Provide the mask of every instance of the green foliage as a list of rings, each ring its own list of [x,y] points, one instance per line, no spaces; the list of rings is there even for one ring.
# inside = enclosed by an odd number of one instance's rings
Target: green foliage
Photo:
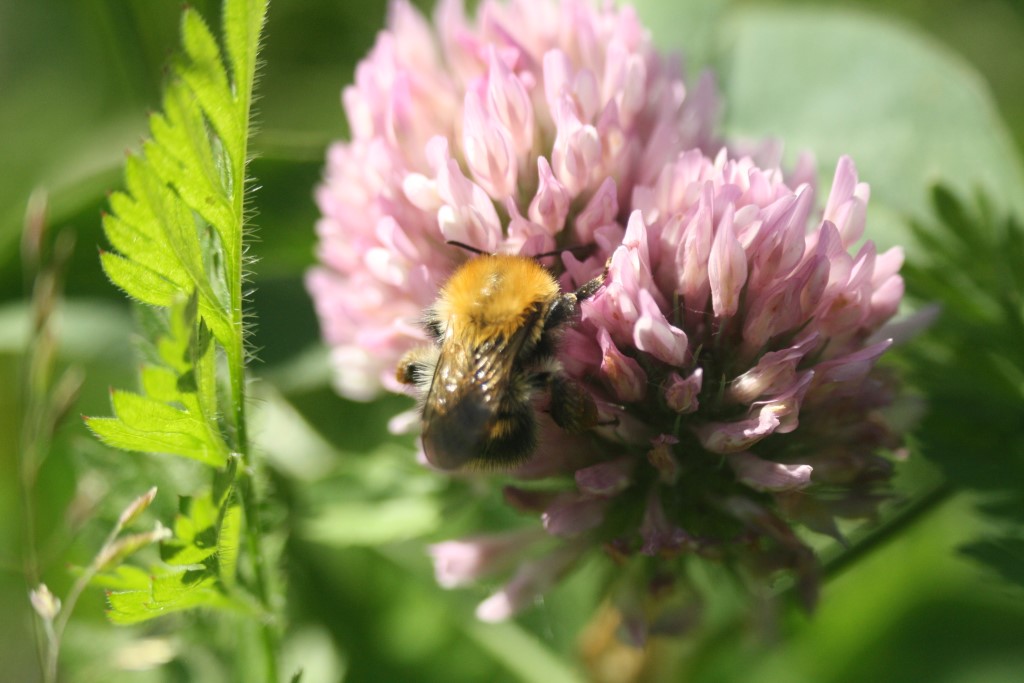
[[[241,593],[234,591],[241,527],[241,509],[233,486],[221,490],[219,494],[214,490],[200,497],[181,497],[179,506],[180,511],[174,522],[173,538],[161,544],[160,555],[166,567],[156,567],[146,571],[135,567],[119,566],[95,578],[92,583],[108,589],[108,617],[116,624],[132,624],[170,613],[200,607],[249,612],[254,610]],[[238,459],[231,458],[226,473],[234,476]]]
[[[898,219],[883,227],[877,205],[918,217],[929,214],[928,185],[941,181],[961,193],[981,186],[998,206],[1024,212],[1024,170],[1006,126],[995,113],[991,97],[959,55],[929,42],[923,35],[863,13],[832,5],[800,8],[748,3],[729,14],[731,52],[721,75],[724,83],[725,121],[728,134],[741,137],[769,135],[784,142],[788,159],[810,150],[819,159],[822,187],[830,186],[833,160],[842,154],[852,154],[862,179],[870,182],[872,192],[868,234],[882,247],[908,243]],[[907,144],[908,138],[929,144]]]
[[[226,0],[223,10],[224,52],[197,11],[186,7],[182,20],[183,53],[174,59],[162,100],[162,111],[150,115],[151,138],[143,144],[142,156],[130,157],[125,168],[125,190],[110,196],[111,213],[104,216],[103,229],[115,251],[100,254],[106,275],[133,300],[154,308],[146,314],[151,351],[140,371],[140,392],[111,390],[114,417],[86,419],[88,426],[104,443],[123,450],[178,455],[211,468],[212,484],[206,491],[182,499],[171,537],[160,546],[162,563],[145,571],[109,563],[93,582],[108,589],[109,617],[114,623],[129,624],[196,607],[241,611],[267,611],[269,599],[262,564],[253,484],[241,481],[252,475],[245,412],[245,331],[242,295],[247,147],[251,129],[250,112],[259,38],[266,9],[266,0]],[[242,531],[249,533],[249,563],[255,575],[243,591],[238,578]],[[274,641],[267,630],[263,639],[268,650]],[[220,387],[221,368],[226,369],[226,387]],[[273,671],[273,652],[267,652],[269,671]]]
[[[962,550],[968,556],[998,572],[1004,580],[1019,586],[1024,586],[1024,537],[1007,535],[973,542],[964,546]]]
[[[164,568],[156,568],[148,570],[122,565],[113,573],[101,575],[93,580],[94,584],[108,589],[108,618],[115,624],[124,625],[137,623],[163,615],[199,607],[229,610],[240,609],[240,605],[233,601],[217,588],[215,579],[208,574],[187,570],[171,570]]]
[[[171,307],[165,333],[157,342],[160,363],[145,364],[140,372],[143,394],[115,390],[110,393],[116,418],[88,418],[87,425],[102,441],[114,447],[130,451],[170,453],[193,459],[213,467],[224,466],[229,450],[218,424],[214,348],[205,324],[196,320],[196,297]]]
[[[920,259],[908,263],[905,270],[909,292],[919,300],[941,302],[942,310],[937,323],[908,351],[915,383],[926,396],[930,408],[919,432],[924,453],[939,465],[952,486],[983,493],[980,511],[1007,530],[998,537],[969,544],[964,551],[1008,579],[1024,587],[1021,565],[1024,519],[1024,365],[1024,229],[1016,218],[1000,218],[982,196],[973,212],[942,186],[932,192],[938,223],[915,226],[915,236],[926,249]]]
[[[183,55],[176,59],[163,98],[163,111],[150,115],[151,138],[143,144],[143,156],[128,159],[125,174],[126,191],[113,194],[110,200],[112,213],[104,218],[105,235],[118,253],[102,253],[102,267],[113,282],[138,302],[168,307],[180,296],[197,298],[200,316],[219,343],[225,348],[232,363],[242,361],[241,340],[237,326],[241,319],[242,236],[245,217],[243,207],[251,101],[257,47],[265,9],[263,0],[231,0],[225,4],[226,59],[231,68],[231,81],[215,39],[200,16],[187,7],[182,18]]]

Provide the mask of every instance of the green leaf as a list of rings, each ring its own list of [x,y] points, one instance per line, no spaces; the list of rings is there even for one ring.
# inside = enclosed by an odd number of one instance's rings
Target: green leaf
[[[126,291],[132,299],[140,303],[158,306],[170,306],[180,291],[176,285],[144,265],[109,252],[103,252],[101,256],[101,263],[105,272],[112,282]]]
[[[838,156],[849,155],[856,161],[860,179],[871,185],[866,234],[882,250],[899,244],[911,255],[918,250],[908,230],[907,214],[921,219],[930,212],[930,187],[942,182],[965,194],[982,187],[1002,208],[1024,211],[1024,166],[1015,151],[1016,145],[982,77],[956,53],[909,26],[858,9],[802,3],[738,3],[725,0],[685,3],[636,0],[637,10],[662,48],[683,51],[688,62],[711,63],[721,90],[721,109],[726,137],[733,140],[775,140],[782,144],[784,164],[790,167],[800,153],[811,152],[818,161],[818,187],[829,189]],[[985,34],[952,30],[944,33],[976,36]],[[923,18],[929,12],[920,8],[909,12]]]
[[[112,404],[117,418],[93,418],[88,421],[89,428],[106,444],[125,450],[145,452],[168,453],[194,459],[213,466],[223,463],[225,455],[219,443],[209,441],[207,425],[199,418],[188,411],[129,392],[115,391],[112,395]]]
[[[111,400],[115,418],[87,418],[87,425],[104,443],[123,450],[168,453],[196,460],[210,466],[219,467],[225,463],[229,450],[221,434],[217,418],[216,391],[216,372],[212,345],[203,325],[195,326],[196,302],[194,298],[186,302],[180,302],[172,308],[164,336],[156,342],[162,365],[147,364],[141,371],[142,394],[123,391],[111,391]]]
[[[960,549],[966,555],[994,570],[1006,581],[1024,588],[1024,538],[1007,536],[987,539],[971,543]]]
[[[721,71],[725,121],[729,135],[758,138],[769,136],[783,141],[789,160],[805,149],[813,152],[821,163],[822,180],[827,188],[837,156],[848,153],[856,161],[861,178],[871,184],[872,196],[869,232],[880,225],[873,220],[882,206],[921,217],[930,211],[929,186],[944,182],[962,193],[981,187],[1003,208],[1024,209],[1024,171],[1011,138],[982,79],[961,59],[935,42],[899,24],[859,12],[835,8],[767,7],[744,4],[729,11],[730,21],[720,26],[720,43],[728,49]],[[686,29],[664,22],[656,31],[666,43]],[[905,237],[877,231],[869,236],[888,246]]]
[[[190,63],[189,68],[182,68],[183,78],[200,102],[218,136],[228,149],[229,155],[234,156],[241,152],[235,146],[240,139],[244,140],[245,132],[230,110],[222,108],[219,103],[231,100],[231,90],[216,41],[203,19],[195,12],[185,12],[182,24],[183,44]],[[235,73],[235,82],[246,76]]]
[[[224,13],[225,39],[232,71],[233,81],[237,87],[241,84],[248,86],[241,91],[251,93],[256,67],[256,62],[260,37],[265,19],[267,7],[267,0],[227,0]]]
[[[148,587],[152,576],[151,572],[135,566],[122,564],[106,572],[97,574],[89,581],[93,585],[113,591],[138,590]]]
[[[185,10],[182,21],[183,54],[173,62],[170,79],[164,91],[162,111],[150,116],[151,139],[144,144],[142,156],[130,159],[126,168],[126,191],[111,198],[112,215],[104,219],[104,229],[117,254],[105,255],[101,262],[110,279],[136,301],[167,307],[176,295],[198,296],[200,317],[226,350],[233,365],[243,362],[241,328],[242,239],[244,216],[244,183],[256,54],[267,3],[260,0],[228,0],[225,4],[226,60],[202,17],[190,7]],[[225,70],[225,62],[231,65],[231,80]]]
[[[161,559],[170,565],[192,567],[198,569],[215,561],[218,543],[218,511],[209,496],[205,495],[197,498],[182,497],[179,506],[181,511],[174,521],[174,540],[161,544]]]
[[[236,575],[242,525],[242,509],[232,487],[223,492],[219,498],[214,490],[198,497],[182,497],[179,504],[180,510],[173,527],[174,538],[161,545],[161,559],[169,565],[208,571],[219,579],[223,586],[233,586],[236,582]],[[228,463],[237,463],[237,458],[231,458]],[[230,466],[226,472],[233,471]]]
[[[967,205],[948,189],[936,188],[932,196],[938,221],[914,226],[919,243],[927,249],[904,266],[908,294],[917,300],[942,302],[940,319],[901,353],[908,362],[909,375],[927,401],[928,410],[917,433],[924,455],[938,465],[950,485],[987,494],[977,508],[997,525],[1014,530],[1024,523],[1024,431],[1024,263],[1024,228],[1016,218],[998,216],[987,200],[979,198],[974,206]],[[967,546],[963,552],[1024,587],[1024,574],[1013,568],[1021,553],[1021,541],[1014,538],[989,538]]]
[[[221,592],[216,586],[215,576],[188,570],[156,573],[147,576],[145,583],[138,581],[138,573],[131,576],[131,589],[110,591],[107,596],[108,606],[107,616],[114,624],[125,625],[137,623],[168,614],[198,607],[228,610],[242,610],[242,606]]]
[[[213,573],[194,570],[170,569],[159,567],[146,570],[128,565],[120,565],[113,569],[96,575],[89,583],[107,590],[108,611],[107,616],[113,623],[123,625],[142,622],[162,615],[198,607],[239,612],[251,611],[246,604],[226,594],[219,586]]]

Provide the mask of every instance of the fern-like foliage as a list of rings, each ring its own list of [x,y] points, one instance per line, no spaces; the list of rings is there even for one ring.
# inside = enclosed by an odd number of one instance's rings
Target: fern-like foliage
[[[963,551],[1018,586],[1024,586],[1024,452],[1024,229],[1018,219],[1000,217],[983,196],[978,198],[976,207],[968,207],[941,186],[933,192],[933,202],[938,220],[937,224],[915,226],[915,234],[923,247],[921,260],[908,263],[904,270],[909,293],[921,301],[937,301],[943,307],[938,321],[908,349],[914,381],[926,396],[930,408],[919,431],[924,453],[940,466],[952,487],[984,493],[980,510],[1005,531],[969,544]]]
[[[133,623],[199,606],[261,614],[265,623],[270,604],[260,545],[245,419],[245,332],[242,296],[246,176],[252,98],[258,49],[267,0],[224,0],[222,47],[196,10],[185,8],[182,21],[183,52],[173,61],[160,112],[150,115],[151,136],[139,154],[127,160],[124,191],[113,194],[102,226],[114,251],[101,252],[102,267],[112,282],[147,309],[147,317],[156,322],[150,342],[155,351],[141,369],[139,392],[112,390],[113,417],[87,418],[88,427],[106,444],[129,451],[174,454],[210,468],[211,484],[207,492],[181,499],[180,512],[172,526],[174,536],[161,545],[161,565],[144,569],[121,566],[101,574],[93,582],[107,588],[112,622]],[[244,532],[251,576],[239,581],[239,558]]]
[[[216,366],[211,336],[203,320],[196,315],[197,297],[193,296],[186,301],[176,302],[168,307],[167,331],[156,341],[160,362],[147,363],[141,370],[141,393],[117,390],[111,391],[111,401],[117,418],[88,418],[89,428],[108,445],[130,451],[170,453],[194,459],[212,467],[224,467],[230,451],[217,420]]]
[[[109,605],[108,616],[115,624],[130,624],[196,607],[212,608],[257,615],[262,610],[246,592],[236,589],[236,571],[242,520],[241,507],[234,490],[233,479],[237,471],[238,458],[232,458],[221,479],[227,486],[217,486],[200,497],[181,497],[179,506],[180,510],[173,525],[173,538],[161,544],[161,555],[164,565],[146,569],[122,565],[111,571],[97,576],[92,582],[107,589]]]

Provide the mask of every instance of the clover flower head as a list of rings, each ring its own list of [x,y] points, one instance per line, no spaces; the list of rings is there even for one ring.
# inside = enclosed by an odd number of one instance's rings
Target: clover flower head
[[[401,354],[426,338],[417,321],[463,253],[444,243],[455,240],[487,252],[542,253],[563,245],[592,243],[629,201],[634,185],[653,182],[663,165],[685,149],[711,147],[712,116],[717,107],[713,84],[706,78],[689,92],[682,82],[680,65],[657,54],[631,8],[595,8],[583,1],[520,0],[507,5],[484,1],[471,23],[457,0],[442,0],[436,10],[435,29],[405,0],[392,4],[388,29],[382,32],[342,97],[351,130],[351,141],[335,143],[328,152],[325,180],[316,193],[322,216],[317,225],[320,266],[307,277],[326,341],[331,347],[339,392],[363,400],[384,390],[399,391],[393,370]]]
[[[692,623],[693,605],[662,600],[666,586],[685,579],[684,563],[698,556],[756,576],[791,570],[808,606],[815,600],[817,562],[794,525],[839,537],[836,518],[875,516],[893,468],[879,453],[901,443],[883,416],[897,389],[894,378],[875,364],[890,343],[882,326],[895,314],[903,293],[900,249],[880,253],[863,237],[869,192],[849,158],[840,158],[823,211],[815,202],[814,167],[805,157],[791,175],[737,152],[712,135],[718,100],[709,77],[687,89],[678,63],[659,55],[631,9],[576,1],[484,1],[471,22],[457,0],[441,0],[432,25],[406,2],[394,3],[388,24],[343,96],[353,139],[333,145],[317,198],[323,216],[318,224],[320,264],[307,279],[336,366],[338,391],[354,399],[400,389],[393,371],[401,355],[427,338],[417,322],[449,274],[467,255],[445,243],[454,240],[487,252],[535,254],[586,244],[584,259],[564,250],[555,269],[566,292],[606,270],[604,286],[582,303],[580,320],[562,331],[558,356],[567,374],[592,395],[600,414],[600,425],[584,435],[564,433],[542,414],[541,442],[533,457],[511,473],[521,481],[503,489],[508,505],[537,516],[546,534],[514,532],[441,543],[431,548],[439,582],[449,588],[511,572],[508,582],[477,610],[481,619],[506,619],[549,588],[587,552],[599,548],[619,564],[632,564],[616,592],[632,640]],[[539,478],[563,482],[558,490],[531,486]]]

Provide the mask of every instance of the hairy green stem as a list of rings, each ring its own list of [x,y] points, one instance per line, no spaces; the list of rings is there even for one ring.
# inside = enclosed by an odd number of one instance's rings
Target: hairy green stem
[[[233,215],[238,219],[237,242],[227,245],[226,264],[230,286],[229,295],[233,335],[231,348],[226,351],[229,358],[230,390],[233,405],[236,446],[242,457],[242,466],[238,470],[239,483],[243,508],[246,521],[245,530],[247,548],[252,560],[256,594],[266,613],[273,613],[273,598],[263,550],[258,493],[255,482],[256,468],[249,442],[246,415],[246,392],[245,319],[243,286],[244,270],[245,173],[248,154],[249,137],[247,133],[241,141],[241,154],[230,160],[232,165],[230,177]],[[265,681],[278,681],[277,660],[278,635],[274,623],[262,622],[260,630],[265,670]],[[235,83],[239,109],[244,112],[246,121],[250,121],[255,70],[250,70],[244,83]],[[251,53],[256,54],[259,38],[259,29],[252,38]]]
[[[239,484],[243,508],[246,520],[246,532],[247,549],[252,559],[256,593],[265,613],[272,614],[272,600],[268,573],[261,542],[262,530],[258,508],[258,500],[255,490],[255,473],[249,469],[244,471],[240,469],[241,477]],[[263,651],[266,680],[277,681],[277,632],[275,624],[265,620],[260,626],[261,642]]]

